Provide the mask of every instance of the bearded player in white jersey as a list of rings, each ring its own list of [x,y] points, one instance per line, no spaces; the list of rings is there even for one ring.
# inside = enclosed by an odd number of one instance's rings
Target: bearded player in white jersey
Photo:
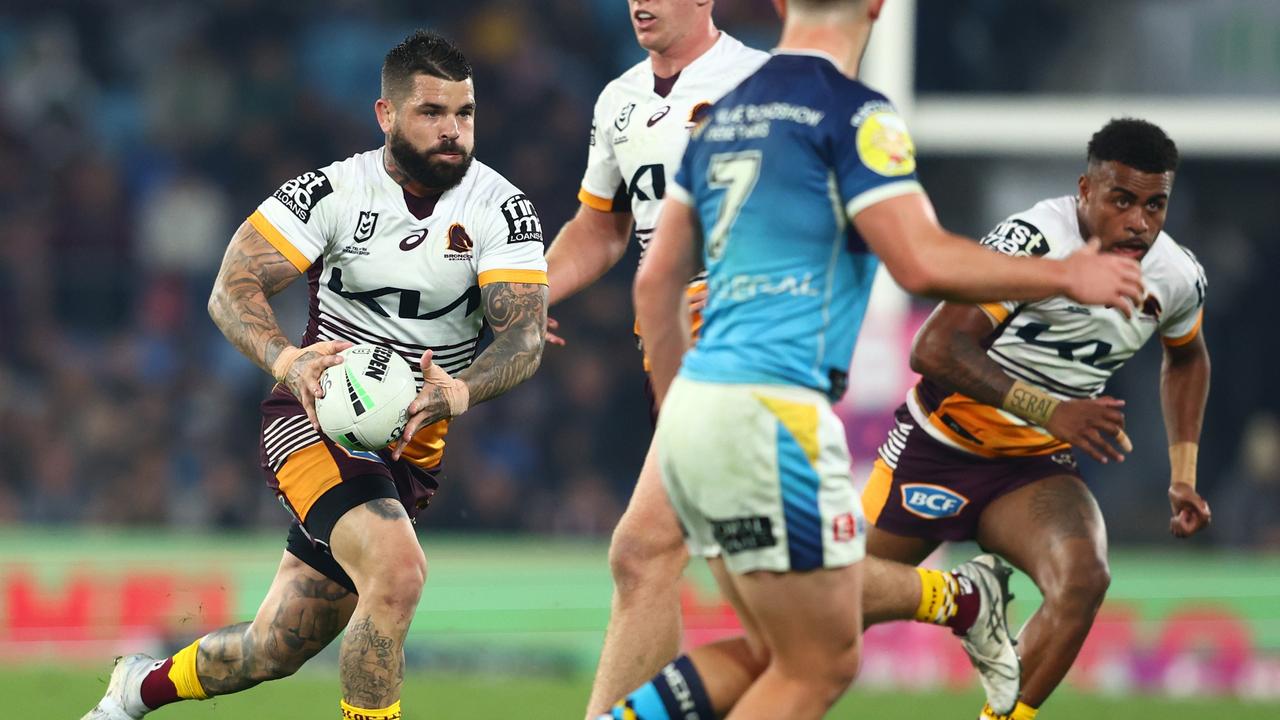
[[[418,31],[389,52],[383,65],[381,95],[374,107],[387,144],[288,181],[241,225],[229,245],[209,303],[210,314],[231,343],[279,382],[262,405],[261,460],[268,484],[294,519],[278,572],[253,621],[212,631],[166,660],[139,654],[118,659],[105,697],[85,719],[131,720],[170,703],[233,693],[291,674],[346,629],[339,653],[340,717],[356,720],[398,720],[404,667],[403,643],[425,581],[426,561],[412,524],[435,490],[448,422],[476,403],[498,396],[529,377],[539,365],[545,337],[547,292],[541,228],[531,203],[511,183],[473,158],[475,101],[470,64],[458,49],[437,35]],[[357,341],[384,345],[418,366],[419,395],[409,406],[402,438],[393,448],[377,452],[351,451],[319,434],[314,407],[321,371],[342,361],[335,353]],[[305,273],[310,286],[310,314],[301,348],[291,344],[276,322],[268,299]],[[476,343],[486,321],[493,331],[493,342],[477,355]]]
[[[1196,491],[1196,458],[1210,375],[1210,360],[1200,324],[1207,283],[1196,258],[1163,231],[1178,158],[1176,146],[1157,125],[1127,118],[1107,124],[1089,141],[1087,169],[1078,181],[1078,195],[1045,200],[1001,223],[982,243],[1006,255],[1060,258],[1080,248],[1091,235],[1101,239],[1103,251],[1139,260],[1146,296],[1130,318],[1110,307],[1084,305],[1060,296],[1034,302],[1004,302],[978,306],[943,303],[923,326],[915,341],[910,363],[924,378],[909,392],[865,490],[862,505],[874,526],[868,536],[868,554],[913,564],[925,559],[941,542],[974,540],[1030,575],[1045,599],[1022,631],[1018,647],[1022,663],[1022,690],[1015,707],[1005,715],[984,707],[982,720],[1030,720],[1069,670],[1090,629],[1109,584],[1106,531],[1096,502],[1081,478],[1072,447],[1103,462],[1121,461],[1132,448],[1123,432],[1122,401],[1101,395],[1110,376],[1154,335],[1161,337],[1164,358],[1160,386],[1171,471],[1168,499],[1172,507],[1171,533],[1186,538],[1209,524],[1210,508]]]
[[[770,55],[746,47],[714,26],[711,0],[629,0],[628,6],[635,35],[649,56],[606,86],[596,102],[587,167],[578,196],[582,205],[546,252],[552,304],[591,284],[618,261],[625,252],[633,223],[643,256],[655,227],[666,187],[673,179],[691,130],[701,112],[757,70]],[[679,523],[662,487],[655,447],[651,444],[627,509],[613,535],[609,556],[615,586],[610,619],[586,715],[593,719],[672,660],[678,662],[681,632],[679,578],[689,559]],[[1005,623],[1007,569],[970,561],[950,572],[912,568],[889,562],[867,562],[866,585],[879,614],[872,619],[913,619],[952,628],[978,667],[989,698],[999,706],[1011,705],[1018,692],[1017,660]],[[694,332],[699,324],[697,309],[705,284],[701,275],[688,279]],[[749,665],[756,662],[737,646],[725,645],[728,655]],[[678,678],[680,669],[667,664],[667,675]]]

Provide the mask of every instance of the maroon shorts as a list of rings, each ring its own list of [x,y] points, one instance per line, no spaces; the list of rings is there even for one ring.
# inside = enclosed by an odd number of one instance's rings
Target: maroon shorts
[[[996,499],[1014,490],[1047,477],[1065,475],[1080,477],[1078,462],[1070,449],[1046,455],[989,459],[946,446],[917,425],[904,404],[895,415],[897,423],[880,449],[873,471],[862,496],[863,507],[869,521],[876,527],[897,535],[940,541],[962,541],[976,539],[980,515]]]
[[[289,549],[313,567],[343,584],[349,584],[349,578],[334,577],[332,561],[305,556],[296,536],[299,529],[316,551],[327,557],[329,535],[338,519],[349,510],[368,501],[385,497],[399,500],[412,520],[427,506],[438,485],[436,478],[440,467],[424,470],[403,459],[393,462],[389,451],[369,452],[346,450],[313,429],[299,401],[281,385],[277,385],[261,405],[262,419],[260,443],[260,461],[268,484],[299,525],[291,534]]]

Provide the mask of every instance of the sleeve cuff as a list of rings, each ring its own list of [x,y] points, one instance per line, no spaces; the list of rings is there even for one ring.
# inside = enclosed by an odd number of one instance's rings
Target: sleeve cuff
[[[1162,343],[1168,347],[1178,347],[1192,342],[1198,335],[1200,331],[1203,319],[1203,309],[1197,315],[1195,322],[1191,330],[1184,334],[1179,336],[1173,337],[1166,336],[1162,337]]]
[[[613,212],[613,203],[612,199],[607,199],[594,194],[581,187],[577,197],[582,204],[599,211],[604,212]]]
[[[312,262],[301,252],[265,217],[260,210],[256,210],[248,219],[249,223],[282,255],[300,272],[306,272]]]
[[[1001,303],[985,303],[977,306],[998,325],[1006,320],[1012,312]]]
[[[879,202],[896,197],[909,194],[924,194],[924,189],[917,180],[905,180],[881,185],[860,194],[848,201],[846,205],[846,215],[851,222],[858,213]]]
[[[548,285],[547,271],[528,269],[495,269],[480,272],[478,276],[478,284],[482,287],[496,282],[537,284]]]

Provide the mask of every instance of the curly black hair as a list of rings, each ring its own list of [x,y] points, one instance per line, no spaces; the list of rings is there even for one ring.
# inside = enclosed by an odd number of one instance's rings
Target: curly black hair
[[[1179,160],[1177,147],[1161,128],[1147,121],[1134,118],[1114,119],[1092,136],[1087,147],[1087,158],[1090,165],[1110,161],[1118,162],[1145,173],[1162,173],[1176,170]]]
[[[385,58],[381,73],[382,97],[401,97],[412,84],[414,74],[422,73],[450,81],[462,81],[472,76],[472,66],[462,52],[452,43],[440,35],[430,31],[418,29],[389,51]]]

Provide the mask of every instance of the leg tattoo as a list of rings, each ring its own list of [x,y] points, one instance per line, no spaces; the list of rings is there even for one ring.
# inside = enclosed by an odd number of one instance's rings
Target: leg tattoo
[[[340,673],[344,699],[350,704],[367,708],[380,708],[387,707],[398,699],[403,681],[404,656],[402,640],[379,631],[370,615],[366,613],[353,619],[343,639],[340,654]]]
[[[342,630],[343,614],[337,603],[351,594],[330,580],[299,577],[289,583],[271,621],[264,626],[246,623],[223,628],[208,635],[200,644],[197,662],[197,674],[202,686],[210,696],[234,693],[254,686],[262,682],[290,675],[328,644]]]

